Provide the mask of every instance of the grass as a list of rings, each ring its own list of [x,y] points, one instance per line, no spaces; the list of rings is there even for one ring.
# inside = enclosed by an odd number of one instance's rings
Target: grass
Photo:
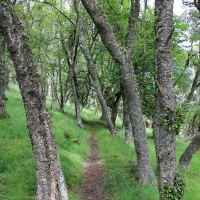
[[[36,193],[36,178],[35,169],[29,134],[26,123],[25,113],[21,97],[17,89],[11,87],[7,94],[8,99],[7,104],[7,111],[9,115],[9,118],[0,120],[0,195],[0,199],[5,200],[33,200]],[[69,200],[76,200],[80,199],[77,193],[78,188],[82,182],[82,173],[83,165],[88,153],[89,149],[87,142],[89,134],[89,128],[85,125],[83,129],[79,128],[74,118],[75,114],[73,109],[70,109],[67,105],[66,110],[66,114],[59,113],[56,108],[50,111],[53,129],[57,144],[60,157],[61,164],[66,181],[69,193]],[[75,139],[79,144],[75,143]]]
[[[34,164],[29,135],[27,129],[24,109],[21,98],[18,91],[12,89],[6,94],[8,95],[7,110],[10,117],[6,119],[0,120],[0,170],[0,199],[17,199],[34,199],[36,188],[36,180]]]
[[[109,132],[106,128],[105,122],[99,121],[100,113],[95,114],[92,108],[82,110],[82,118],[85,126],[82,129],[78,127],[75,118],[74,108],[67,104],[65,110],[65,114],[58,112],[58,107],[54,107],[54,109],[49,111],[60,157],[61,163],[68,189],[70,200],[80,200],[79,192],[79,188],[82,182],[82,173],[84,162],[87,156],[89,149],[87,142],[88,137],[92,132],[96,133],[95,137],[99,142],[99,146],[101,153],[101,161],[105,168],[105,172],[106,176],[104,184],[104,189],[109,200],[126,200],[130,199],[139,200],[159,200],[158,191],[156,187],[150,185],[144,186],[138,185],[135,176],[135,168],[136,158],[134,150],[134,145],[132,140],[130,146],[124,145],[124,135],[123,131],[119,131],[119,137],[111,137]],[[36,192],[36,179],[33,156],[29,135],[26,125],[26,119],[21,97],[17,88],[11,88],[7,93],[8,100],[7,103],[8,118],[0,120],[0,199],[5,200],[33,200]],[[186,172],[180,169],[178,170],[185,178],[187,184],[185,193],[183,200],[193,199],[195,200],[200,199],[200,195],[199,190],[200,184],[199,180],[200,176],[200,164],[199,153],[197,153],[192,160],[191,165],[191,172]],[[147,133],[152,164],[154,172],[156,168],[156,159],[153,139],[151,139],[152,133],[151,129],[147,129]],[[177,138],[177,161],[189,143],[185,143],[183,138]],[[122,124],[118,118],[117,127],[120,128]],[[46,105],[50,105],[49,101]]]
[[[110,199],[117,200],[117,199],[122,200],[132,199],[141,200],[141,199],[148,200],[155,200],[159,199],[158,192],[156,187],[150,185],[146,186],[142,186],[137,184],[136,176],[135,171],[136,173],[135,163],[136,165],[136,158],[134,150],[134,145],[132,140],[130,147],[123,142],[124,138],[124,135],[122,131],[119,132],[119,138],[111,138],[108,131],[104,128],[96,131],[97,133],[96,137],[99,142],[100,151],[102,152],[102,162],[105,166],[106,178],[104,185],[106,191],[110,197]],[[152,156],[152,160],[155,159],[155,156]],[[152,141],[149,142],[153,144],[153,139]],[[151,151],[154,151],[153,147]]]

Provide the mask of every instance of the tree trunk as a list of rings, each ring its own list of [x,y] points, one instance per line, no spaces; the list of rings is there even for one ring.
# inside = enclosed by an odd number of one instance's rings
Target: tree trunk
[[[200,133],[199,135],[200,127],[200,123],[198,126],[198,134],[197,134],[193,136],[194,132],[192,135],[192,140],[186,149],[181,156],[179,160],[179,165],[183,167],[185,169],[189,171],[190,171],[190,163],[193,157],[200,148]],[[196,119],[196,114],[195,117]]]
[[[59,59],[58,63],[58,67],[59,69],[58,74],[59,88],[60,98],[58,100],[60,108],[60,110],[63,114],[64,112],[64,90],[62,80],[62,69],[61,64]]]
[[[173,111],[175,104],[175,98],[173,86],[173,79],[172,56],[172,49],[173,17],[173,0],[156,0],[155,3],[155,32],[156,36],[155,41],[155,84],[156,92],[155,90],[156,106],[154,116],[154,138],[156,147],[156,151],[158,162],[158,173],[159,185],[160,199],[163,200],[166,190],[170,187],[174,186],[177,171],[176,168],[176,155],[175,146],[176,130],[170,130],[170,122],[172,121],[175,114]],[[166,120],[168,120],[168,125],[165,124]]]
[[[73,93],[75,106],[76,116],[78,123],[79,126],[82,127],[82,122],[80,114],[81,113],[79,101],[78,96],[77,88],[76,84],[76,80],[75,65],[74,67],[75,63],[72,63],[70,67],[71,67],[70,70],[71,70],[70,72],[71,76],[72,92]]]
[[[5,93],[6,87],[6,83],[5,66],[5,42],[4,40],[2,27],[0,27],[0,118],[2,118],[6,116],[6,101],[7,99]]]
[[[85,37],[84,36],[83,23],[81,18],[80,13],[78,6],[77,1],[74,1],[75,8],[77,13],[79,26],[80,28],[80,39],[81,45],[85,58],[87,61],[90,68],[90,73],[94,82],[95,91],[96,91],[98,98],[102,108],[102,114],[104,114],[104,116],[111,134],[111,135],[115,135],[116,133],[116,131],[111,119],[109,111],[105,100],[103,95],[96,70],[95,63],[94,63],[90,54],[87,48],[86,41]]]
[[[119,65],[123,79],[124,87],[126,95],[129,112],[130,119],[134,136],[134,140],[137,157],[137,164],[139,183],[144,184],[152,183],[155,184],[156,180],[152,168],[150,160],[150,154],[149,152],[145,126],[144,121],[142,115],[141,103],[139,93],[137,89],[136,81],[134,76],[133,69],[131,61],[131,55],[135,37],[136,29],[136,24],[139,12],[139,5],[138,1],[131,7],[130,20],[134,24],[130,24],[129,29],[129,33],[127,36],[126,45],[126,49],[123,49],[117,41],[111,28],[102,10],[96,3],[94,0],[81,0],[88,13],[96,26],[97,30],[101,37],[103,43],[113,58],[115,62]]]
[[[57,82],[55,73],[54,66],[51,70],[51,76],[50,81],[51,81],[50,85],[51,85],[50,89],[51,99],[51,109],[53,109],[53,106],[56,102],[58,94],[57,93],[57,88],[56,90],[57,86]]]
[[[118,107],[119,101],[121,97],[122,93],[121,95],[121,90],[119,91],[114,94],[115,95],[111,97],[111,99],[107,100],[111,102],[107,105],[109,105],[111,109],[111,118],[112,122],[114,125],[115,127],[116,118],[117,120],[118,111]]]
[[[200,134],[197,134],[192,140],[190,144],[189,144],[187,148],[181,156],[179,161],[179,165],[183,167],[185,169],[189,171],[190,171],[190,164],[191,160],[195,154],[200,148]]]
[[[114,102],[111,107],[111,119],[114,126],[115,126],[116,118],[117,120],[118,110],[118,105]]]
[[[58,199],[63,200],[68,200],[67,190],[63,173],[61,169],[59,158],[53,134],[51,128],[46,105],[45,95],[40,80],[31,50],[29,40],[22,24],[19,19],[15,10],[8,0],[1,1],[0,8],[0,22],[3,29],[4,37],[9,51],[14,64],[18,82],[23,100],[26,113],[27,124],[30,134],[31,142],[35,160],[37,179],[37,189],[36,200],[54,200]]]
[[[122,125],[125,132],[125,140],[124,142],[129,145],[130,145],[131,139],[132,135],[133,136],[131,124],[129,115],[128,108],[125,95],[123,86],[121,86],[121,90],[123,102],[123,125]]]
[[[125,143],[129,145],[130,145],[131,139],[133,135],[132,130],[130,119],[128,112],[128,108],[126,104],[125,106],[124,121],[125,138]]]
[[[77,81],[75,68],[77,55],[78,51],[79,42],[78,41],[78,37],[76,33],[77,33],[76,28],[77,30],[77,26],[74,26],[74,29],[73,34],[72,34],[70,39],[68,40],[72,40],[69,45],[69,49],[68,51],[65,45],[62,33],[60,33],[61,41],[62,46],[65,53],[67,57],[67,62],[70,68],[70,77],[72,89],[72,93],[74,98],[75,108],[76,115],[77,121],[79,126],[82,127],[82,123],[81,116],[80,117],[81,111],[79,102],[78,91],[78,86]]]
[[[5,85],[6,89],[9,89],[9,77],[10,71],[7,69],[5,69]]]
[[[100,117],[100,120],[102,120],[102,121],[106,121],[106,116],[107,115],[106,112],[104,111],[103,106],[101,110],[102,110],[102,113]],[[110,117],[110,113],[109,113],[109,117]],[[106,104],[107,107],[107,104]],[[109,111],[108,111],[109,112]]]
[[[187,97],[187,101],[191,101],[194,95],[196,90],[199,86],[199,81],[200,73],[200,69],[198,66],[198,69],[195,74],[194,80],[193,81],[192,86],[190,90],[189,95]]]

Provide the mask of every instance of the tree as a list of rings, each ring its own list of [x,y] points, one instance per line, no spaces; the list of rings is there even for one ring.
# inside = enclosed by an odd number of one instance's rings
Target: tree
[[[0,25],[0,118],[1,118],[5,117],[7,112],[6,111],[6,101],[7,99],[5,94],[6,84],[5,67],[5,42],[4,40],[2,27]]]
[[[105,114],[105,118],[110,131],[111,135],[115,135],[116,133],[115,127],[114,126],[111,120],[110,115],[106,102],[102,93],[101,87],[100,84],[96,70],[95,64],[92,59],[91,55],[88,49],[86,44],[86,40],[84,35],[83,22],[81,18],[81,15],[77,1],[74,1],[75,11],[76,9],[78,21],[80,34],[80,41],[82,50],[86,60],[87,60],[88,64],[90,68],[90,73],[93,79],[94,83],[95,90],[97,94],[99,101],[102,107],[103,113]]]
[[[113,83],[114,81],[111,82],[112,85],[108,86],[104,89],[104,95],[108,106],[111,110],[111,118],[112,122],[114,125],[115,127],[115,122],[117,117],[118,111],[118,105],[120,101],[121,96],[122,92],[121,94],[120,82]],[[113,80],[117,80],[114,78],[113,76]]]
[[[140,19],[138,23],[137,30],[137,35],[135,43],[135,47],[133,51],[132,59],[133,67],[134,65],[135,74],[139,89],[142,102],[142,104],[143,114],[150,119],[152,118],[153,113],[155,106],[154,92],[155,88],[154,83],[154,57],[155,47],[154,40],[155,36],[154,29],[154,14],[152,9],[151,8],[145,9],[144,7],[144,10]]]
[[[192,59],[190,59],[190,64],[194,66],[196,68],[195,73],[195,75],[188,95],[186,101],[190,102],[193,100],[194,102],[195,91],[199,90],[200,82],[200,61],[200,41],[199,36],[200,30],[198,25],[199,21],[200,11],[200,1],[198,1],[194,0],[194,5],[198,11],[194,10],[189,13],[191,13],[190,17],[190,21],[192,21],[193,28],[192,29],[192,34],[190,38],[193,40],[192,44],[193,46],[193,42],[197,43],[197,47],[196,52],[193,47],[192,45],[192,50],[193,54],[192,55]],[[185,169],[189,171],[190,169],[190,163],[192,159],[195,154],[200,148],[200,132],[199,111],[199,100],[198,98],[198,103],[196,103],[197,105],[192,118],[191,119],[191,132],[193,136],[191,142],[181,156],[179,160],[179,165],[183,167]],[[197,128],[197,132],[195,135],[194,133],[195,125]],[[191,106],[194,107],[194,106],[195,105]]]
[[[69,51],[66,49],[64,43],[62,39],[62,43],[63,47],[65,53],[67,57],[67,62],[70,68],[70,73],[72,92],[74,97],[74,101],[75,105],[76,116],[78,123],[79,126],[82,127],[82,121],[80,115],[81,112],[80,107],[78,91],[78,87],[76,71],[75,69],[77,58],[79,43],[79,36],[77,32],[77,23],[75,23],[73,29],[74,29],[71,34],[73,34],[69,37],[70,41],[71,42],[68,42],[69,47]]]
[[[198,131],[198,134],[194,135],[194,138],[193,136],[192,140],[186,149],[181,156],[179,161],[179,165],[183,167],[185,169],[189,171],[190,171],[190,163],[192,159],[195,154],[200,148],[200,135]]]
[[[124,142],[129,145],[131,141],[131,139],[133,135],[132,129],[131,125],[130,118],[128,110],[127,101],[126,103],[127,99],[128,98],[126,98],[123,86],[120,87],[122,87],[121,89],[122,93],[123,105],[123,121],[122,128],[124,129],[125,133],[125,138]]]
[[[158,179],[160,196],[160,200],[173,198],[174,193],[170,194],[170,188],[173,188],[175,185],[175,181],[177,172],[176,167],[176,153],[175,149],[176,127],[172,126],[177,123],[176,121],[175,98],[173,86],[173,79],[172,56],[172,45],[173,23],[173,0],[155,0],[155,35],[156,33],[155,42],[155,87],[156,89],[155,94],[155,98],[156,104],[154,116],[154,126],[153,131],[156,150],[158,169]]]
[[[68,199],[67,190],[63,173],[61,169],[58,152],[56,146],[47,111],[44,91],[38,74],[33,55],[31,51],[30,44],[27,33],[22,25],[17,12],[8,0],[3,0],[0,5],[0,24],[3,30],[5,42],[14,64],[18,82],[23,100],[27,119],[27,124],[30,134],[31,142],[34,155],[37,178],[37,190],[36,199],[41,200],[54,200],[59,199],[66,200]]]
[[[114,33],[109,24],[104,14],[102,9],[98,6],[96,2],[92,0],[81,0],[84,6],[90,16],[96,27],[101,38],[103,43],[113,58],[115,62],[119,65],[123,80],[124,87],[128,105],[129,113],[134,139],[135,146],[137,157],[137,167],[138,173],[139,183],[144,184],[152,183],[155,184],[155,178],[154,173],[152,169],[146,134],[145,124],[142,115],[142,111],[140,97],[137,87],[136,81],[134,76],[133,69],[131,61],[131,54],[134,46],[134,42],[136,31],[136,25],[139,13],[139,7],[140,9],[139,1],[131,2],[129,20],[128,34],[126,35],[125,48],[119,43],[114,35]]]

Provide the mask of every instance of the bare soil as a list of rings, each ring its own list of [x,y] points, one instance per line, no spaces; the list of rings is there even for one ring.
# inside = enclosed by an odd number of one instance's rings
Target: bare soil
[[[85,163],[84,170],[84,179],[83,183],[81,187],[81,195],[83,200],[101,200],[105,199],[103,193],[102,186],[104,178],[104,173],[103,166],[104,165],[100,164],[100,154],[97,140],[95,140],[94,135],[91,135],[88,141],[90,145],[91,149],[87,159]]]

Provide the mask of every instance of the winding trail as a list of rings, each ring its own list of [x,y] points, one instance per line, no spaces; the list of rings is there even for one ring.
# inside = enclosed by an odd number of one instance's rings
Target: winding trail
[[[104,174],[103,165],[100,164],[100,154],[97,140],[95,140],[94,135],[95,134],[93,134],[89,137],[88,142],[90,145],[91,149],[87,159],[85,163],[84,170],[84,181],[81,187],[81,195],[83,200],[101,200],[105,199],[103,194],[102,187],[103,182],[104,178]]]

